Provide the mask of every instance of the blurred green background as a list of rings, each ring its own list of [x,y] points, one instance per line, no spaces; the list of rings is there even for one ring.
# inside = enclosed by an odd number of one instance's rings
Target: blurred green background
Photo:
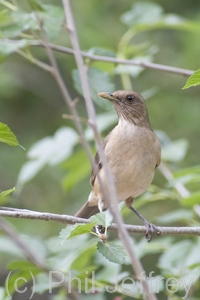
[[[68,112],[61,95],[52,77],[18,55],[13,54],[0,64],[0,120],[8,125],[18,138],[20,144],[28,150],[37,141],[47,136],[52,136],[59,127],[67,125],[73,127],[73,122],[62,118],[62,114]],[[152,125],[154,129],[164,130],[172,140],[183,138],[189,141],[189,149],[187,155],[181,163],[184,167],[197,164],[199,160],[200,145],[199,140],[199,87],[182,90],[187,78],[183,76],[150,69],[146,69],[136,78],[131,78],[133,89],[141,93],[152,88],[156,89],[155,94],[147,100],[147,104]],[[122,35],[126,32],[127,28],[120,20],[121,15],[130,9],[136,1],[78,1],[74,0],[72,5],[81,47],[84,51],[94,47],[101,47],[116,52]],[[89,176],[76,187],[67,192],[63,191],[60,182],[67,171],[57,166],[52,167],[46,166],[36,177],[25,185],[19,197],[11,200],[13,206],[19,206],[23,208],[60,213],[73,214],[85,200],[90,190],[89,181]],[[154,57],[154,62],[171,66],[194,70],[198,69],[199,45],[198,34],[186,31],[164,29],[162,30],[150,30],[137,35],[133,41],[137,45],[146,43],[152,46],[156,46],[158,50]],[[0,187],[2,191],[15,186],[20,169],[27,160],[26,153],[20,147],[14,148],[1,144],[0,146],[1,154],[0,158],[1,178]],[[174,13],[194,21],[200,19],[200,1],[183,1],[179,2],[169,1],[153,1],[161,4],[165,13]],[[80,100],[77,106],[81,116],[86,116],[83,100],[73,87],[71,73],[76,67],[73,56],[59,53],[55,53],[60,68],[71,94],[74,98],[78,96]],[[12,220],[20,230],[37,234],[37,222],[21,220]],[[61,225],[52,223],[38,222],[41,229],[40,233],[45,237],[56,233]],[[54,43],[70,47],[69,36],[63,28]],[[44,61],[49,62],[44,49],[31,47],[31,50],[35,56]],[[123,88],[119,74],[112,77],[117,90]],[[44,1],[44,3],[57,4],[57,1]],[[110,64],[103,63],[103,68],[109,68]],[[26,7],[26,3],[20,1],[22,7]],[[97,105],[97,112],[103,112]]]
[[[62,118],[63,113],[69,113],[53,78],[47,73],[17,54],[12,54],[0,63],[0,122],[6,123],[16,135],[20,143],[27,151],[19,147],[10,147],[5,144],[0,144],[0,191],[12,188],[16,184],[21,167],[27,162],[27,153],[33,144],[47,136],[52,136],[61,126],[69,126],[74,128],[73,122]],[[136,1],[125,0],[127,1],[113,0],[107,1],[89,0],[79,1],[71,1],[81,48],[84,52],[93,47],[100,47],[116,53],[118,57],[131,58],[151,54],[153,62],[160,64],[192,70],[199,69],[199,59],[200,47],[198,30],[161,28],[150,30],[146,30],[136,34],[130,41],[131,49],[122,44],[121,38],[127,32],[128,28],[121,20],[121,16],[130,9]],[[147,103],[152,127],[156,130],[162,130],[173,140],[186,139],[189,145],[187,153],[183,160],[177,163],[176,168],[183,168],[199,164],[200,143],[199,138],[199,97],[200,87],[182,90],[188,77],[150,69],[145,69],[135,77],[128,76],[134,90],[147,96]],[[40,211],[45,211],[62,214],[74,214],[85,201],[90,191],[89,178],[90,168],[89,163],[85,163],[86,176],[75,185],[66,189],[64,178],[73,176],[74,168],[78,174],[77,167],[69,166],[67,161],[53,166],[47,165],[31,180],[24,185],[20,193],[13,195],[5,205]],[[194,22],[199,22],[200,16],[200,4],[199,0],[181,1],[164,0],[153,2],[162,6],[164,14],[175,14]],[[58,223],[15,219],[9,219],[20,232],[30,235],[37,236],[39,231],[40,238],[47,238],[58,234],[63,225]],[[76,67],[75,61],[72,55],[54,52],[63,77],[73,98],[79,97],[77,108],[81,117],[87,117],[83,99],[74,87],[72,72]],[[124,75],[115,73],[114,64],[110,64],[98,62],[94,63],[89,62],[88,66],[96,67],[108,72],[117,89],[124,89],[123,81]],[[52,42],[56,44],[71,47],[68,33],[62,28],[59,34]],[[148,204],[140,209],[144,215],[148,215],[150,219],[157,216],[161,213],[160,207],[155,201],[152,211]],[[49,63],[44,49],[39,47],[30,47],[32,54],[40,60]],[[177,203],[166,200],[162,202],[162,213],[170,211],[177,207]],[[158,170],[154,182],[161,187],[165,187],[166,182]],[[1,265],[5,267],[6,262],[12,258],[4,253],[0,259]],[[61,1],[43,1],[41,2],[62,6]],[[96,105],[97,114],[103,113],[107,110],[102,107]],[[17,1],[22,8],[28,8],[26,1]],[[110,125],[102,134],[103,138],[114,125]],[[74,153],[82,150],[80,144],[75,146]],[[82,151],[80,162],[86,161],[86,156]],[[132,223],[133,217],[129,215],[127,222]],[[114,111],[111,106],[107,111]],[[0,3],[0,9],[4,8]],[[91,143],[95,152],[95,146]]]

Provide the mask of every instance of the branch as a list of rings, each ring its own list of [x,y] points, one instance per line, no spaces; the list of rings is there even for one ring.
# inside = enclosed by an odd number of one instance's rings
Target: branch
[[[40,27],[43,40],[43,42],[42,40],[43,45],[46,49],[47,54],[53,70],[52,73],[57,84],[59,88],[65,102],[71,114],[73,115],[74,119],[74,123],[78,132],[80,135],[80,139],[83,146],[88,156],[90,162],[93,167],[95,167],[94,165],[94,161],[93,156],[88,143],[84,135],[84,134],[80,119],[76,110],[76,108],[68,90],[62,77],[57,64],[56,60],[50,47],[43,26],[42,22],[39,18],[38,14],[36,12],[36,18]]]
[[[147,62],[139,62],[134,60],[130,60],[120,59],[110,57],[95,55],[90,54],[86,52],[80,51],[81,55],[84,57],[88,58],[92,61],[101,61],[109,63],[121,64],[138,66],[142,67],[147,68],[158,70],[172,73],[185,76],[191,76],[194,72],[193,70],[189,70],[180,68],[173,67],[160,64],[153,63]],[[61,46],[56,45],[49,43],[49,45],[51,49],[62,53],[68,54],[75,55],[75,51],[73,49]],[[43,43],[40,41],[34,42],[36,41],[32,42],[31,41],[31,46],[35,46],[44,47]]]
[[[0,226],[1,230],[5,232],[11,239],[23,252],[27,258],[35,264],[42,268],[43,270],[47,270],[47,269],[43,261],[33,252],[31,248],[29,248],[25,242],[19,237],[18,233],[14,227],[1,218],[0,219]]]
[[[0,207],[0,216],[5,217],[18,218],[36,220],[50,221],[54,221],[66,224],[85,223],[89,223],[91,222],[87,219],[79,218],[69,215],[49,213],[50,212],[40,212],[23,209],[10,208],[4,207]],[[200,227],[162,227],[157,226],[160,231],[161,231],[161,235],[195,235],[200,236]],[[145,233],[145,229],[146,230],[144,226],[124,224],[123,226],[128,232],[133,233]],[[118,230],[117,224],[113,224],[108,227],[109,230]]]
[[[132,65],[147,68],[163,71],[172,73],[189,77],[190,76],[195,72],[192,70],[185,69],[159,64],[147,62],[133,60],[119,59],[111,57],[95,55],[93,55],[83,51],[80,51],[80,54],[84,57],[89,59],[92,61],[103,61],[103,62],[119,64]],[[75,51],[73,49],[58,45],[52,44],[53,43],[48,43],[49,47],[53,50],[63,53],[68,54],[75,55]],[[30,45],[34,47],[43,47],[45,48],[44,42],[39,40],[37,41],[30,41]],[[15,43],[16,41],[15,40],[3,39],[11,43]],[[30,59],[31,58],[29,58],[24,56],[24,57]],[[34,59],[34,63],[35,61],[37,59]],[[36,63],[39,67],[40,65]]]
[[[108,204],[109,208],[114,220],[117,224],[119,237],[127,251],[129,255],[131,261],[132,267],[135,272],[137,277],[140,278],[140,275],[145,273],[141,263],[137,257],[130,241],[130,238],[124,226],[122,217],[118,209],[118,202],[114,179],[107,162],[102,145],[102,143],[97,129],[95,113],[94,106],[91,99],[90,94],[89,84],[88,83],[86,70],[83,61],[79,45],[78,37],[76,31],[73,15],[70,4],[70,0],[63,0],[63,4],[67,21],[67,27],[69,30],[71,40],[75,53],[74,53],[76,61],[80,76],[81,83],[83,91],[85,98],[86,106],[89,118],[89,122],[93,130],[95,139],[97,143],[98,147],[98,152],[104,168],[109,189],[107,195],[105,192],[98,175],[100,187],[103,194],[104,199]],[[148,280],[145,275],[141,282],[145,296],[149,300],[156,300],[155,295],[149,292]]]

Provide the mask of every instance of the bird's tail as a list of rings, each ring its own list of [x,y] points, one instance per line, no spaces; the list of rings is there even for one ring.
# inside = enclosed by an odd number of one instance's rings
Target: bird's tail
[[[99,211],[98,206],[89,206],[89,202],[87,201],[74,216],[76,217],[83,218],[87,219],[96,214],[100,212]]]

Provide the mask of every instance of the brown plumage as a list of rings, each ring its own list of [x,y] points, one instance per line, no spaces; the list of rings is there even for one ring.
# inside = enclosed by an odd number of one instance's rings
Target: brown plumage
[[[152,232],[157,231],[155,226],[146,221],[132,206],[133,200],[146,191],[153,179],[155,169],[159,164],[161,151],[158,139],[153,131],[149,121],[148,113],[145,102],[142,96],[135,92],[119,90],[113,93],[100,93],[99,96],[112,102],[118,115],[119,119],[118,125],[108,134],[104,141],[104,150],[110,169],[113,174],[119,202],[126,201],[126,205],[143,220],[146,230],[146,238],[151,241]],[[107,204],[104,200],[96,174],[92,169],[90,180],[92,186],[92,190],[87,201],[75,216],[85,218],[89,218],[90,216],[108,208]],[[107,184],[104,169],[97,153],[95,157],[95,161],[99,175],[105,190],[110,188]]]

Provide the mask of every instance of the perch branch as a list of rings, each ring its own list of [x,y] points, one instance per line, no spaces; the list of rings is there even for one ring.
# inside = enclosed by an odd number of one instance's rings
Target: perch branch
[[[54,221],[59,222],[64,224],[87,223],[91,222],[87,219],[79,218],[69,215],[49,213],[50,212],[42,212],[34,211],[23,209],[10,208],[4,207],[0,207],[0,217],[18,218],[36,220],[50,221]],[[200,236],[200,227],[162,227],[157,226],[160,231],[161,231],[161,235],[195,235]],[[131,233],[145,233],[145,229],[146,230],[144,226],[124,224],[125,225],[123,225],[126,230]],[[113,224],[108,227],[109,230],[118,230],[117,224]]]

